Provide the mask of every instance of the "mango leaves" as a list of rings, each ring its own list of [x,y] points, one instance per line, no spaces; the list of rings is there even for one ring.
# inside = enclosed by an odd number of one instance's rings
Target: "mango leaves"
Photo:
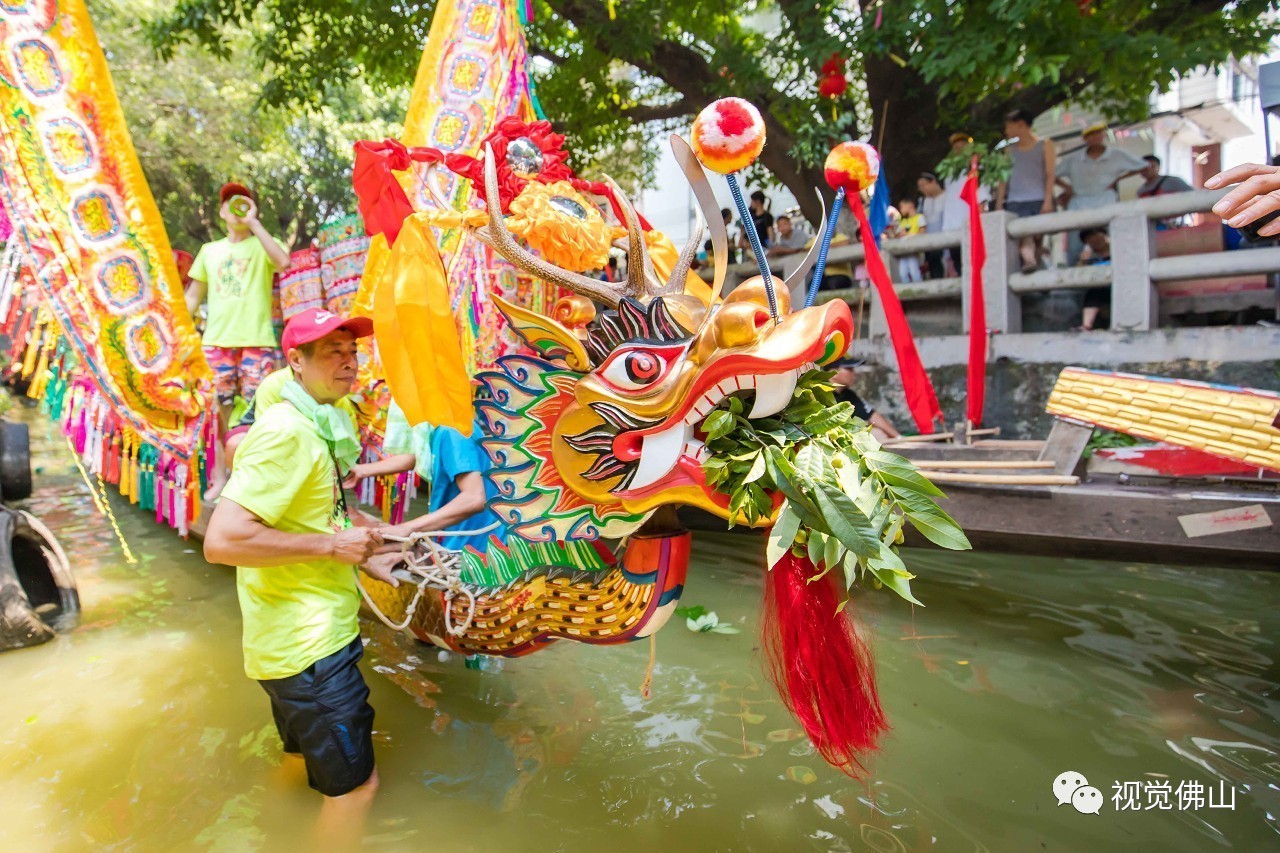
[[[814,580],[833,569],[841,569],[847,588],[861,581],[888,588],[913,604],[920,604],[909,589],[912,577],[896,550],[905,522],[939,546],[959,551],[971,547],[961,528],[932,500],[944,494],[906,459],[883,449],[866,424],[855,416],[851,405],[834,401],[829,373],[813,370],[801,377],[791,403],[778,416],[751,421],[743,416],[743,400],[730,396],[702,422],[711,457],[705,464],[709,484],[729,497],[731,510],[740,511],[751,525],[773,513],[774,494],[783,498],[768,538],[767,559],[770,569],[790,550],[821,568]]]

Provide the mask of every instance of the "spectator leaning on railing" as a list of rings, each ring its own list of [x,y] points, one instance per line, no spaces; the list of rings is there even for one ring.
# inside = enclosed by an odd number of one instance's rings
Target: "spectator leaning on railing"
[[[923,172],[917,180],[917,188],[921,195],[921,212],[924,218],[924,222],[936,231],[944,231],[946,225],[943,214],[946,204],[946,199],[942,185],[935,174],[931,172]],[[944,277],[944,250],[939,249],[923,253],[929,279],[939,279]]]
[[[1008,181],[997,188],[997,207],[1023,217],[1054,212],[1053,186],[1057,162],[1053,141],[1039,138],[1032,129],[1033,115],[1027,110],[1019,109],[1011,112],[1005,117],[1004,136],[1014,142],[1008,147],[1013,165]],[[1044,241],[1039,237],[1023,237],[1018,241],[1023,273],[1032,272],[1041,265],[1046,253]],[[951,218],[949,214],[944,227],[951,229]]]
[[[1106,145],[1108,126],[1102,121],[1085,128],[1082,135],[1086,147],[1066,155],[1059,161],[1056,171],[1057,183],[1065,189],[1060,199],[1066,210],[1089,210],[1118,202],[1117,183],[1124,178],[1139,173],[1146,165],[1145,161],[1131,154]],[[1068,264],[1075,265],[1083,246],[1075,232],[1070,232],[1068,243]]]

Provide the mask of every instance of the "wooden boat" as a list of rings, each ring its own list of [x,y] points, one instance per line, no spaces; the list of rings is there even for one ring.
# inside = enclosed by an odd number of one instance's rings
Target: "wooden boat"
[[[1190,563],[1280,570],[1280,396],[1270,392],[1179,380],[1068,368],[1061,373],[1046,408],[1057,419],[1046,440],[1005,440],[994,430],[969,430],[963,426],[944,436],[902,439],[888,448],[911,459],[949,495],[940,505],[962,525],[976,549],[1160,563]],[[1153,445],[1097,450],[1086,456],[1086,445],[1097,427],[1157,442]]]

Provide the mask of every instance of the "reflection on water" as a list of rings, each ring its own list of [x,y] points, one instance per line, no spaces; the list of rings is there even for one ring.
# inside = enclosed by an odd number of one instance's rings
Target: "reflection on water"
[[[874,635],[884,700],[895,730],[870,766],[870,781],[851,781],[821,763],[774,697],[758,668],[752,636],[762,583],[756,544],[741,536],[699,534],[685,598],[746,629],[739,635],[692,634],[676,623],[660,633],[653,697],[640,697],[648,646],[602,649],[566,644],[483,671],[465,670],[462,660],[366,623],[366,669],[377,713],[377,746],[383,786],[370,822],[371,847],[381,850],[551,849],[774,850],[1018,850],[1275,848],[1280,839],[1280,615],[1280,575],[930,552],[909,554],[925,609],[910,610],[891,594],[868,594],[857,601],[863,623]],[[279,749],[264,695],[241,671],[238,614],[231,571],[205,564],[188,544],[117,502],[120,524],[141,562],[128,567],[52,432],[37,422],[42,487],[29,505],[58,532],[74,563],[85,608],[82,628],[46,646],[0,655],[0,849],[291,849],[316,812],[316,797],[276,778]],[[1236,809],[1115,811],[1112,783],[1161,780],[1235,786]],[[1100,816],[1056,806],[1049,784],[1065,769],[1083,773],[1108,799]]]

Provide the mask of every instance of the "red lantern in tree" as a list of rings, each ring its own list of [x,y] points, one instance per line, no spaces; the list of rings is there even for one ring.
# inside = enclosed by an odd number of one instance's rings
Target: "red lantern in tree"
[[[820,96],[833,100],[843,97],[848,89],[848,82],[844,74],[845,60],[837,53],[833,53],[820,68],[822,76],[819,82],[818,89]]]

